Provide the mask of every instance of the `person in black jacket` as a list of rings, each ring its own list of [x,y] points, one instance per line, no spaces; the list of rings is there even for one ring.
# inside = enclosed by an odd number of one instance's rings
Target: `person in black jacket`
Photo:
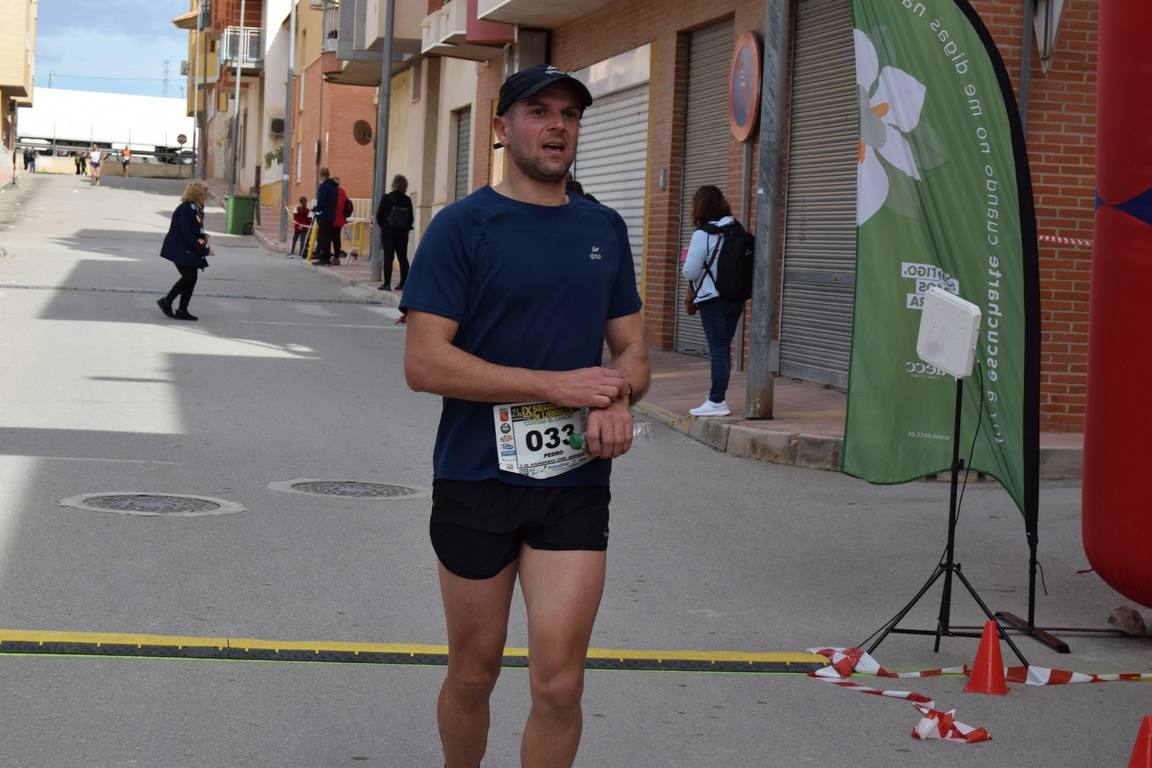
[[[328,167],[322,167],[319,172],[320,182],[317,189],[316,202],[314,209],[314,222],[317,229],[317,244],[313,264],[328,265],[332,263],[332,257],[340,242],[334,237],[335,231],[334,221],[336,216],[338,197],[338,184],[330,178],[330,173]]]
[[[181,198],[181,203],[173,212],[169,230],[164,239],[160,255],[174,263],[181,276],[166,296],[157,300],[157,304],[167,317],[193,322],[199,318],[188,313],[188,306],[198,278],[198,271],[209,266],[206,257],[213,253],[207,244],[207,235],[203,226],[204,206],[208,191],[207,187],[202,181],[192,181],[187,186]],[[180,299],[178,308],[173,312],[172,304],[178,295]]]
[[[380,231],[383,253],[383,282],[377,290],[392,290],[391,283],[393,261],[398,259],[400,268],[399,281],[395,289],[403,290],[409,269],[409,263],[407,255],[409,236],[414,224],[414,212],[412,200],[406,193],[408,186],[408,181],[405,176],[397,174],[392,181],[392,191],[382,196],[376,215],[376,221]]]

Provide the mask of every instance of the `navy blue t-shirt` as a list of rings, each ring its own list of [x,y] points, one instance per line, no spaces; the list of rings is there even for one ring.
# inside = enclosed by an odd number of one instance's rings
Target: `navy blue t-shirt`
[[[442,210],[431,222],[415,254],[402,298],[402,309],[438,315],[459,322],[454,346],[496,365],[557,371],[602,365],[606,321],[638,312],[642,305],[638,294],[626,226],[616,211],[575,196],[564,206],[543,206],[519,202],[485,187]],[[547,480],[533,479],[498,469],[492,404],[445,398],[434,451],[434,478],[448,480],[478,480],[495,478],[512,484],[560,486],[608,484],[612,462],[599,459]]]

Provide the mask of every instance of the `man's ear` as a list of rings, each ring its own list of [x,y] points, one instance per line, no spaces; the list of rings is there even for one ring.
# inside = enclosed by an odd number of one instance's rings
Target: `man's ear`
[[[497,115],[493,117],[493,129],[498,142],[506,146],[507,146],[507,121],[505,117]]]

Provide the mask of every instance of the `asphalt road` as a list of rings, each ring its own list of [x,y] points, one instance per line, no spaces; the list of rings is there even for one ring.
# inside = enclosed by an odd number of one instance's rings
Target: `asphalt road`
[[[402,372],[404,329],[370,291],[341,285],[244,237],[214,234],[212,267],[203,274],[191,307],[200,323],[169,321],[154,304],[177,274],[157,253],[181,187],[178,182],[111,178],[96,190],[74,176],[39,176],[0,198],[0,628],[23,630],[418,644],[444,643],[433,555],[426,534],[431,451],[439,400],[407,391]],[[608,585],[592,643],[605,648],[715,651],[791,651],[859,643],[910,599],[935,566],[944,544],[948,485],[932,481],[878,488],[839,474],[741,461],[656,425],[653,438],[616,464]],[[438,766],[434,705],[442,667],[344,663],[260,662],[0,653],[0,765],[29,767]],[[1142,716],[1152,712],[1149,683],[1012,688],[1005,698],[966,694],[962,677],[861,683],[925,693],[963,722],[988,728],[993,741],[969,746],[912,740],[917,714],[910,704],[841,690],[803,676],[598,670],[588,673],[585,740],[577,764],[588,768],[742,768],[806,766],[1117,766],[1126,764]],[[1059,482],[1042,489],[1041,557],[1048,593],[1038,596],[1037,620],[1046,626],[1104,628],[1109,611],[1127,602],[1088,572],[1079,537],[1079,485]],[[993,609],[1026,613],[1027,551],[1021,518],[997,485],[974,482],[964,494],[957,550],[964,571]],[[1058,656],[1027,637],[1016,640],[1032,664],[1089,672],[1152,672],[1150,641],[1059,631],[1074,652]],[[59,501],[84,494],[204,495],[243,506],[234,514],[140,516],[62,506]],[[528,707],[526,672],[508,668],[496,690],[488,766],[517,766],[519,730]],[[889,669],[914,670],[971,663],[977,641],[951,637],[933,654],[931,638],[892,635],[874,654]],[[271,485],[304,478],[391,484],[417,492],[385,501],[282,492]],[[903,626],[932,627],[939,602],[938,589],[922,600]],[[983,616],[962,591],[953,600],[953,623],[977,625]],[[509,645],[526,644],[516,602]],[[212,208],[209,228],[223,228],[223,213]]]

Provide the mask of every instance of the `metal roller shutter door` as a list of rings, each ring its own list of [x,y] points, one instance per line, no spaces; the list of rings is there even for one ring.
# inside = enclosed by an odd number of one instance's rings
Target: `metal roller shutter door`
[[[579,148],[572,173],[587,192],[620,214],[627,225],[638,287],[642,285],[644,234],[645,188],[647,169],[649,94],[648,83],[597,98],[581,124]]]
[[[694,229],[691,214],[691,200],[699,187],[709,183],[724,190],[728,169],[728,152],[730,141],[727,108],[727,91],[728,73],[734,42],[734,25],[731,20],[691,33],[687,101],[685,155],[681,217],[681,249],[687,245]],[[678,271],[675,334],[675,351],[707,356],[707,345],[699,316],[689,317],[682,309],[688,286]]]
[[[455,186],[455,199],[459,200],[468,195],[470,190],[470,177],[471,123],[471,108],[465,108],[457,112]]]
[[[788,162],[788,182],[781,307],[780,368],[782,374],[846,388],[850,354],[855,267],[858,106],[854,68],[851,4],[842,0],[802,0],[797,4],[791,104],[792,112]]]

